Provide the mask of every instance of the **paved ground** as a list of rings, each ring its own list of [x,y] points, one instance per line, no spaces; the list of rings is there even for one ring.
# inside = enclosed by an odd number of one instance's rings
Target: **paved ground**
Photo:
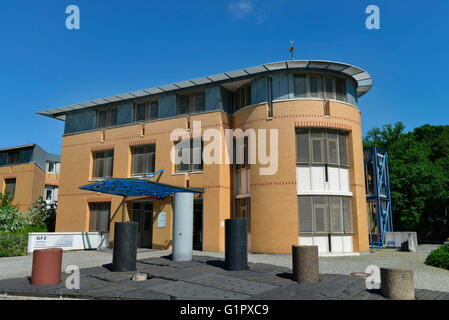
[[[348,275],[353,272],[364,272],[369,265],[376,265],[380,267],[409,268],[413,269],[415,274],[415,288],[422,289],[445,291],[449,292],[449,271],[424,265],[424,261],[430,251],[438,247],[434,245],[420,245],[420,249],[419,253],[400,252],[396,249],[385,249],[361,256],[339,257],[320,257],[320,273],[325,274],[341,274]],[[108,249],[99,251],[79,251],[65,252],[63,256],[63,270],[69,265],[77,265],[81,268],[95,267],[112,262],[112,250]],[[0,279],[31,276],[32,255],[22,257],[0,258]],[[249,254],[249,262],[258,263],[266,263],[287,268],[291,268],[291,255],[285,254]],[[160,257],[170,254],[170,251],[162,250],[138,249],[138,259],[143,259],[151,257]],[[195,251],[194,254],[200,256],[211,256],[221,258],[225,257],[223,253],[219,253]]]
[[[320,282],[312,284],[299,284],[291,280],[291,272],[289,268],[261,263],[249,263],[249,269],[241,271],[228,271],[223,268],[224,263],[223,259],[205,256],[195,256],[190,262],[175,262],[166,257],[157,257],[142,259],[137,262],[137,271],[148,274],[148,280],[139,282],[130,280],[134,272],[110,272],[110,265],[81,269],[80,289],[70,290],[65,287],[65,274],[60,285],[38,286],[31,286],[28,277],[0,280],[0,294],[7,293],[14,296],[20,296],[27,295],[35,297],[42,296],[60,298],[111,299],[153,299],[160,300],[187,299],[202,300],[206,299],[259,300],[327,300],[331,299],[340,300],[379,300],[384,298],[378,293],[366,290],[364,278],[334,274],[320,274]],[[416,290],[416,299],[440,299],[449,300],[449,293],[424,290]]]

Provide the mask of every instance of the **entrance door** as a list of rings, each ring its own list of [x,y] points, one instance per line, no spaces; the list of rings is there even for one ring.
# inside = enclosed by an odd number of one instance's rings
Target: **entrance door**
[[[132,221],[138,222],[137,243],[137,247],[148,248],[152,248],[152,238],[153,216],[153,202],[149,201],[144,201],[142,202],[133,202],[132,213]]]
[[[202,250],[203,228],[203,199],[195,199],[194,201],[193,218],[193,250],[197,250],[201,251]]]
[[[237,199],[237,212],[236,218],[246,218],[247,220],[247,239],[248,251],[251,251],[251,217],[250,202],[250,198],[240,198],[242,199]]]

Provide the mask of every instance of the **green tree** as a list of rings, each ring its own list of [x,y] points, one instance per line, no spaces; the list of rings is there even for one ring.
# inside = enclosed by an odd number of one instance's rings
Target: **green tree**
[[[364,140],[364,147],[378,147],[388,152],[390,182],[393,216],[393,222],[395,230],[417,230],[421,239],[443,239],[448,236],[447,209],[449,205],[449,126],[437,126],[425,125],[405,133],[405,127],[401,121],[393,125],[389,124],[382,127],[369,130]]]

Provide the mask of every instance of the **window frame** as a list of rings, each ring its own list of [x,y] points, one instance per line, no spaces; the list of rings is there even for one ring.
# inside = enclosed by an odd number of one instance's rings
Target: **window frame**
[[[97,109],[96,112],[96,129],[102,129],[115,126],[117,125],[118,115],[118,108],[119,107],[115,106],[113,107]],[[101,112],[106,112],[106,124],[103,126],[100,125],[100,113],[103,113]],[[113,115],[115,112],[115,119],[113,119]]]
[[[352,235],[354,234],[353,228],[352,197],[348,196],[332,195],[298,195],[297,203],[298,211],[298,234],[306,236],[320,236],[329,235],[333,236]],[[336,231],[332,231],[334,224],[333,216],[335,216],[332,211],[333,204],[332,203],[333,199],[338,199],[339,207],[338,206],[339,212],[336,216],[338,216],[340,220],[340,229]],[[325,212],[324,213],[325,218],[324,223],[324,231],[322,230],[317,231],[317,222],[316,209],[319,208],[324,208]],[[300,210],[306,207],[301,205],[301,199],[309,201],[311,213],[305,214]],[[310,220],[302,222],[310,227],[309,231],[301,231],[301,219],[306,219]],[[325,199],[324,203],[314,203],[319,198]],[[345,200],[347,205],[348,212],[345,212]]]
[[[4,179],[4,191],[5,193],[8,192],[10,196],[14,197],[15,196],[15,192],[17,188],[17,178],[15,177],[11,178],[8,178]],[[8,190],[7,191],[8,185],[12,184],[10,183],[9,182],[11,181],[14,181],[13,186],[13,192],[12,192]]]
[[[88,208],[89,206],[89,232],[110,232],[111,216],[111,202],[90,202]],[[93,210],[96,214],[99,211],[104,211],[105,209],[100,206],[104,205],[108,206],[108,215],[107,230],[102,230],[97,228],[97,224],[95,229],[92,228],[93,216]],[[100,208],[95,209],[91,208],[94,206],[99,206]],[[98,218],[94,220],[96,220],[96,222],[98,222]]]
[[[203,154],[204,148],[204,142],[201,137],[197,137],[199,138],[190,138],[189,140],[189,144],[190,162],[189,164],[179,163],[180,164],[175,164],[174,169],[174,173],[177,174],[186,173],[190,173],[203,172],[204,168]],[[200,139],[201,143],[201,152],[200,156],[201,162],[200,164],[194,164],[193,161],[194,149],[193,144],[193,140],[195,140],[196,139]],[[177,144],[183,140],[181,140],[173,142],[175,143],[175,152],[179,152],[176,149],[176,144]],[[187,166],[187,169],[182,169],[183,166]],[[194,168],[194,166],[199,166],[199,168]]]
[[[298,127],[295,130],[296,163],[298,167],[299,166],[327,165],[329,166],[345,168],[349,168],[350,166],[348,150],[348,138],[349,132],[343,130],[330,128],[317,128],[311,127],[306,128]],[[307,134],[308,138],[308,155],[309,161],[299,161],[299,148],[298,144],[299,134]],[[336,136],[336,149],[337,163],[329,163],[329,141],[330,139],[334,140],[334,138],[329,138],[329,132],[335,132]],[[321,155],[322,159],[325,158],[322,162],[318,162],[314,160],[314,155],[313,140],[320,140]],[[345,157],[346,163],[342,163],[342,153],[340,140],[344,136],[345,153]],[[312,136],[312,130],[321,130],[321,136],[320,138]]]
[[[158,118],[159,100],[157,99],[150,99],[152,100],[140,101],[134,103],[133,113],[133,121],[136,122],[145,122],[155,120],[159,119]],[[144,117],[143,119],[139,119],[137,118],[138,112],[137,112],[139,104],[140,105],[144,105]],[[153,118],[152,116],[152,108],[154,103],[156,103],[156,114]]]
[[[346,84],[346,78],[337,75],[315,72],[307,73],[309,72],[294,72],[293,75],[293,95],[295,99],[318,99],[327,101],[330,100],[341,102],[348,103],[347,91]],[[298,95],[295,91],[295,77],[305,77],[305,85],[306,92],[304,96]],[[344,89],[343,95],[343,99],[339,99],[337,92],[337,81],[342,81],[344,84],[342,88]],[[317,90],[316,95],[313,96],[311,90],[311,78],[317,78]],[[331,80],[331,93],[328,97],[327,90],[327,79]]]
[[[251,105],[252,103],[252,81],[249,82],[241,86],[237,89],[235,91],[233,95],[234,105],[234,112]]]
[[[139,176],[151,173],[155,171],[156,157],[156,145],[154,142],[153,144],[149,144],[141,145],[131,146],[131,176]],[[146,152],[140,153],[138,154],[144,154],[144,167],[146,167],[146,162],[145,157],[150,154],[153,154],[153,159],[152,163],[153,167],[152,171],[137,173],[139,172],[134,172],[134,163],[135,165],[134,156],[137,154],[133,151],[139,148],[151,148],[149,147],[153,147],[153,151]],[[148,168],[144,168],[144,171],[149,169]]]
[[[106,149],[104,150],[98,150],[92,151],[92,158],[93,162],[92,169],[92,179],[95,180],[99,180],[111,178],[113,177],[114,168],[114,149]],[[103,159],[103,174],[105,174],[106,168],[104,161],[109,158],[112,158],[111,169],[111,175],[109,176],[104,175],[102,176],[95,176],[97,163],[99,163],[94,160],[101,159]],[[95,155],[100,153],[104,153],[105,156],[102,158],[95,158]],[[112,152],[112,156],[107,156],[107,152]]]
[[[189,91],[181,93],[176,94],[176,115],[186,115],[190,114],[199,113],[206,111],[206,93],[204,89],[200,89],[202,90]],[[188,106],[186,111],[184,112],[179,112],[181,98],[187,96],[188,98]],[[204,98],[203,106],[199,109],[197,109],[197,96],[201,94]]]

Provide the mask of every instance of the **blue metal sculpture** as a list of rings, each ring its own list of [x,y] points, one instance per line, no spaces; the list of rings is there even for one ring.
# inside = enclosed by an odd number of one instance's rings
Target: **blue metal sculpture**
[[[179,192],[198,193],[203,193],[204,189],[194,188],[187,188],[175,186],[148,180],[165,171],[162,169],[147,175],[133,178],[112,178],[92,183],[79,187],[80,189],[85,190],[121,196],[123,197],[123,211],[122,220],[124,221],[125,208],[124,204],[127,197],[134,196],[153,196],[160,197],[172,195]]]
[[[370,244],[372,248],[375,246],[379,248],[385,245],[385,233],[393,231],[392,214],[388,168],[388,161],[386,152],[376,147],[364,148],[364,158],[366,193],[369,221],[369,228]]]

